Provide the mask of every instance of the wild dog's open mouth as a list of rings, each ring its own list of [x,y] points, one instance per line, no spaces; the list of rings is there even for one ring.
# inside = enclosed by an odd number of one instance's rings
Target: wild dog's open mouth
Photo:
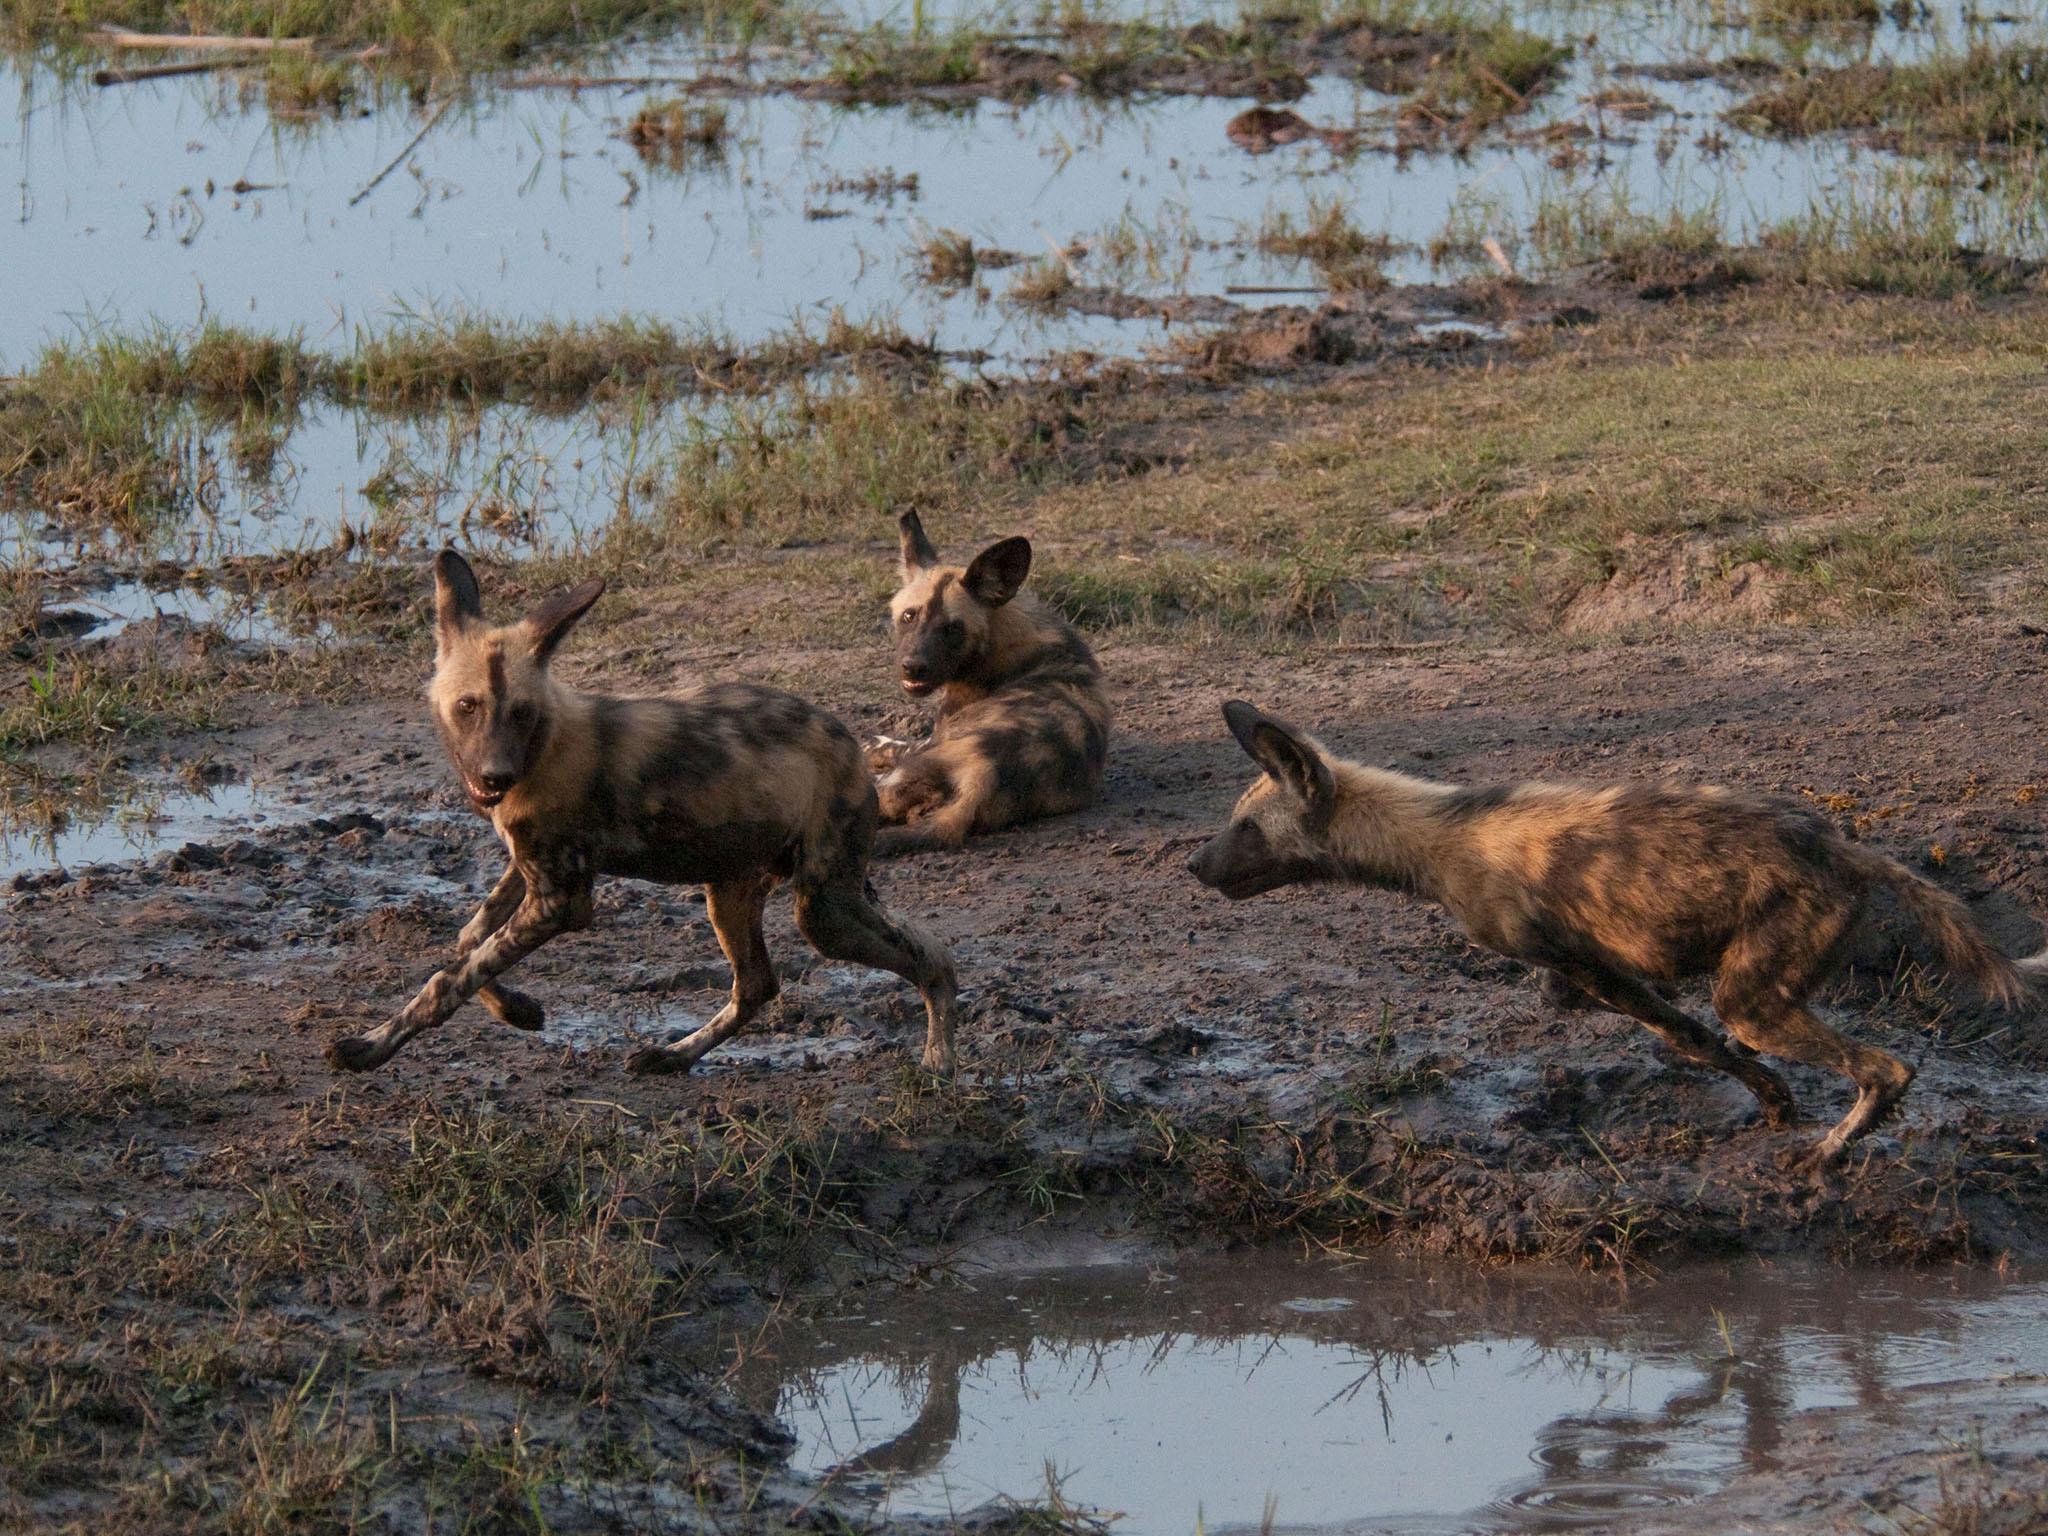
[[[478,808],[487,810],[494,808],[504,799],[506,791],[500,790],[487,790],[465,779],[464,788],[467,795]]]
[[[902,690],[913,697],[924,697],[933,692],[937,685],[931,682],[914,680],[906,677],[901,680]]]

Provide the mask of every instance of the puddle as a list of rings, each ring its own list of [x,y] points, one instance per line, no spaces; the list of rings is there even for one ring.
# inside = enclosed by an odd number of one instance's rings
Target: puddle
[[[1171,1275],[1121,1268],[1058,1271],[875,1298],[809,1327],[793,1324],[749,1345],[735,1385],[756,1407],[776,1413],[799,1437],[792,1466],[899,1514],[962,1514],[996,1499],[1042,1497],[1050,1468],[1070,1503],[1123,1514],[1112,1529],[1137,1536],[1268,1529],[1397,1533],[1593,1530],[1627,1512],[1689,1503],[1744,1469],[1769,1468],[1793,1413],[1837,1405],[1880,1409],[1917,1385],[1996,1378],[2048,1356],[2048,1285],[1962,1273],[1907,1275],[1748,1267],[1681,1274],[1623,1292],[1590,1278],[1433,1271],[1381,1262],[1351,1268],[1256,1256],[1176,1264]]]
[[[923,1015],[914,993],[889,973],[838,965],[812,965],[793,975],[784,969],[785,995],[800,999],[804,1018],[829,1019],[828,1033],[791,1033],[775,1027],[780,1015],[772,1011],[749,1030],[719,1046],[694,1069],[700,1076],[738,1070],[814,1070],[880,1049],[901,1049],[905,1039],[922,1039]],[[724,1003],[730,977],[722,959],[687,960],[699,944],[715,954],[715,939],[701,918],[678,926],[676,955],[688,961],[671,981],[656,981],[648,991],[627,991],[600,1011],[564,1010],[549,1014],[542,1039],[578,1051],[607,1051],[672,1042],[702,1027]],[[689,994],[689,1003],[668,1000],[663,994]],[[803,956],[793,953],[788,958],[802,966]]]
[[[55,832],[0,824],[0,881],[60,868],[74,873],[86,866],[127,862],[174,850],[188,842],[224,842],[249,836],[281,815],[269,798],[247,783],[227,783],[199,791],[184,791],[143,798],[99,819],[75,813]]]

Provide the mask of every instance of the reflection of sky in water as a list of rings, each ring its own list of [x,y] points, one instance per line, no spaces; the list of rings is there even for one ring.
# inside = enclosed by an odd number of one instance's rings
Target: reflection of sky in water
[[[886,1498],[894,1512],[961,1513],[994,1498],[1042,1495],[1048,1461],[1061,1473],[1069,1500],[1127,1515],[1115,1528],[1145,1535],[1257,1527],[1272,1495],[1279,1527],[1413,1532],[1562,1529],[1620,1509],[1684,1502],[1775,1451],[1788,1414],[1838,1405],[1877,1406],[1916,1384],[1980,1380],[2040,1351],[2044,1286],[1783,1270],[1668,1281],[1627,1296],[1594,1285],[1545,1308],[1542,1326],[1524,1333],[1498,1319],[1528,1312],[1506,1295],[1475,1309],[1416,1313],[1417,1287],[1364,1270],[1330,1271],[1226,1260],[1221,1280],[1199,1263],[1164,1287],[1116,1270],[993,1284],[996,1294],[920,1293],[807,1329],[792,1325],[768,1350],[749,1369],[799,1440],[794,1466]]]
[[[69,871],[86,865],[121,863],[173,850],[188,842],[224,843],[252,835],[271,819],[263,797],[247,783],[234,783],[194,792],[174,792],[126,807],[103,819],[78,815],[56,833],[11,826],[0,818],[0,880],[18,873],[61,867]]]
[[[0,152],[16,172],[19,218],[5,238],[11,301],[0,318],[0,358],[19,365],[42,340],[93,320],[189,322],[203,312],[264,327],[302,326],[320,344],[406,309],[478,308],[506,317],[587,317],[632,313],[719,324],[750,338],[831,310],[892,311],[948,344],[1017,357],[1077,343],[1132,351],[1154,337],[1157,327],[1078,318],[1046,323],[968,294],[944,296],[914,280],[906,251],[923,230],[946,227],[1030,256],[1125,224],[1144,251],[1110,278],[1141,290],[1215,292],[1225,285],[1300,282],[1301,268],[1220,248],[1273,210],[1301,211],[1311,196],[1347,202],[1361,226],[1421,247],[1442,233],[1455,208],[1486,207],[1489,232],[1512,236],[1545,196],[1622,195],[1645,210],[1712,202],[1734,230],[1798,212],[1834,181],[1853,152],[1838,144],[1784,145],[1737,136],[1726,155],[1696,147],[1732,96],[1718,83],[1646,86],[1686,115],[1610,126],[1626,136],[1574,171],[1551,169],[1546,146],[1490,147],[1467,156],[1362,154],[1347,161],[1304,146],[1254,158],[1229,146],[1222,130],[1244,102],[1184,98],[1103,104],[1060,98],[1018,108],[987,102],[959,110],[847,108],[776,98],[732,102],[733,144],[726,158],[677,173],[648,168],[615,132],[649,93],[631,89],[493,94],[450,113],[402,168],[352,208],[349,201],[411,139],[422,119],[398,100],[366,116],[285,128],[237,105],[233,84],[183,78],[104,90],[9,70],[0,89]],[[1573,80],[1547,97],[1532,121],[1585,111],[1579,102],[1622,57],[1663,57],[1658,36],[1626,32],[1581,49]],[[1388,98],[1328,79],[1296,108],[1318,123],[1384,129]],[[919,178],[916,198],[868,199],[832,183],[883,168]],[[1547,29],[1577,36],[1603,7],[1578,4]],[[1427,276],[1419,256],[1407,258],[1397,276]],[[1000,295],[1013,275],[997,271],[987,282]]]

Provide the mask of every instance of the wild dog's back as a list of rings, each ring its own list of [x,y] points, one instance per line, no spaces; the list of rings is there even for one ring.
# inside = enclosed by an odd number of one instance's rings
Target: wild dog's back
[[[875,823],[874,792],[856,740],[833,715],[793,695],[753,682],[721,682],[678,697],[580,697],[548,766],[558,769],[507,797],[498,821],[528,823],[550,840],[573,830],[575,840],[593,851],[599,873],[660,881],[721,879],[764,866],[785,878],[844,857],[856,831],[864,853]]]
[[[1536,952],[1565,942],[1596,944],[1606,959],[1641,975],[1670,980],[1712,969],[1748,909],[1770,899],[1851,898],[1862,883],[1844,852],[1848,843],[1819,816],[1795,804],[1717,787],[1671,783],[1603,788],[1529,783],[1445,791],[1438,813],[1446,836],[1440,846],[1441,899],[1483,943]]]

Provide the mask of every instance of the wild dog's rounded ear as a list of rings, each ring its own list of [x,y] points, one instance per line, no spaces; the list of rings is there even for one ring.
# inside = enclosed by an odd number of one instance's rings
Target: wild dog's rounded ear
[[[1012,537],[1000,541],[981,552],[966,568],[962,584],[971,595],[989,606],[1000,606],[1013,598],[1028,576],[1033,551],[1028,538]]]
[[[606,582],[600,577],[591,579],[572,589],[549,597],[525,617],[522,623],[531,634],[535,659],[544,664],[568,632],[605,591]]]
[[[1335,801],[1334,777],[1326,760],[1313,742],[1296,728],[1266,715],[1245,701],[1232,701],[1223,706],[1226,722],[1242,748],[1275,780],[1292,791],[1312,811],[1326,811]]]
[[[436,558],[434,569],[437,642],[444,650],[468,624],[482,619],[482,609],[480,588],[473,570],[466,560],[452,548],[444,548]]]
[[[919,516],[915,510],[907,510],[899,516],[900,560],[903,576],[907,580],[921,570],[938,563],[940,557],[926,535]]]

